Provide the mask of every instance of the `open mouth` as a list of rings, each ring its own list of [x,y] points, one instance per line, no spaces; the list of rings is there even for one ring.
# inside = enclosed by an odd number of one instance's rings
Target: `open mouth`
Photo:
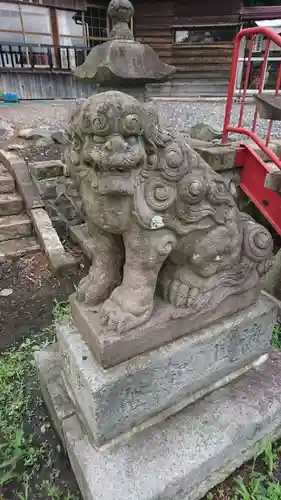
[[[145,155],[141,151],[125,155],[116,153],[116,154],[109,157],[102,153],[98,154],[94,153],[90,153],[88,157],[87,162],[90,168],[94,169],[96,173],[100,174],[111,173],[124,174],[126,172],[144,167],[145,163]]]
[[[113,173],[119,174],[121,175],[131,171],[132,170],[142,168],[144,165],[144,158],[140,158],[137,162],[130,164],[117,164],[106,166],[106,168],[101,167],[101,166],[96,163],[95,162],[94,166],[92,162],[92,166],[96,172],[100,174]]]

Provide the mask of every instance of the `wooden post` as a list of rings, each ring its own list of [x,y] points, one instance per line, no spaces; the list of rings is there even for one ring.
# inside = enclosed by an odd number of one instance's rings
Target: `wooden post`
[[[59,29],[57,15],[57,9],[53,7],[50,7],[50,16],[51,24],[52,36],[54,48],[55,62],[54,66],[61,68],[61,59],[60,48]]]

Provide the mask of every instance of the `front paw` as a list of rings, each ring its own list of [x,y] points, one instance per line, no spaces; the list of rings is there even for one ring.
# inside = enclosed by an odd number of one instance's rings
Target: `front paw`
[[[86,276],[80,283],[77,290],[77,297],[78,301],[83,302],[89,305],[95,306],[106,300],[117,285],[117,283],[110,281],[101,281],[93,279],[92,277]]]
[[[103,305],[101,309],[101,315],[100,317],[101,325],[107,328],[107,330],[116,332],[119,334],[129,331],[141,325],[150,319],[152,313],[153,305],[141,309],[137,315],[132,312],[125,310],[121,307],[120,303],[114,300],[111,296]]]

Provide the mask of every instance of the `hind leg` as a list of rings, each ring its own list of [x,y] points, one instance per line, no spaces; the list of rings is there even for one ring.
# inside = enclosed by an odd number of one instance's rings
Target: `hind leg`
[[[202,292],[204,288],[203,280],[198,276],[195,277],[187,266],[175,264],[169,261],[163,267],[159,276],[159,280],[158,285],[160,293],[163,299],[173,305],[177,308],[196,309],[196,305],[202,296]]]

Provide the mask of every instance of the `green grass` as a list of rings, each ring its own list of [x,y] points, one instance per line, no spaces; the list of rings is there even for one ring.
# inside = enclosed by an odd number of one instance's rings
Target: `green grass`
[[[281,351],[281,324],[277,322],[273,331],[272,340],[272,346],[277,349]]]
[[[16,489],[17,497],[21,500],[26,500],[35,498],[50,498],[54,500],[70,500],[76,498],[69,494],[67,490],[61,490],[56,484],[55,478],[60,474],[54,467],[52,460],[52,448],[40,431],[43,422],[37,421],[39,410],[43,403],[40,393],[34,357],[34,352],[45,347],[54,341],[54,324],[41,334],[27,339],[20,345],[12,347],[3,353],[0,358],[0,491],[12,482]],[[45,467],[50,465],[49,479],[36,486],[38,490],[38,496],[34,496],[34,484],[42,466]],[[69,311],[68,304],[55,302],[54,307],[54,321],[60,321]]]
[[[36,377],[36,369],[33,354],[35,350],[48,344],[50,340],[43,338],[34,337],[32,340],[28,339],[17,348],[12,348],[4,353],[1,357],[0,364],[0,462],[0,486],[4,485],[15,478],[21,479],[22,474],[27,470],[35,465],[38,458],[43,459],[46,451],[44,446],[34,447],[32,437],[27,435],[23,429],[23,416],[29,414],[30,409],[32,386],[28,392],[25,385],[27,376],[31,379]]]
[[[268,440],[263,440],[258,446],[256,455],[252,465],[252,469],[247,480],[240,478],[236,479],[238,485],[233,498],[235,500],[281,500],[281,485],[275,474],[277,469],[278,457],[281,448],[279,447]],[[255,470],[257,461],[259,457],[259,467],[260,471]]]

